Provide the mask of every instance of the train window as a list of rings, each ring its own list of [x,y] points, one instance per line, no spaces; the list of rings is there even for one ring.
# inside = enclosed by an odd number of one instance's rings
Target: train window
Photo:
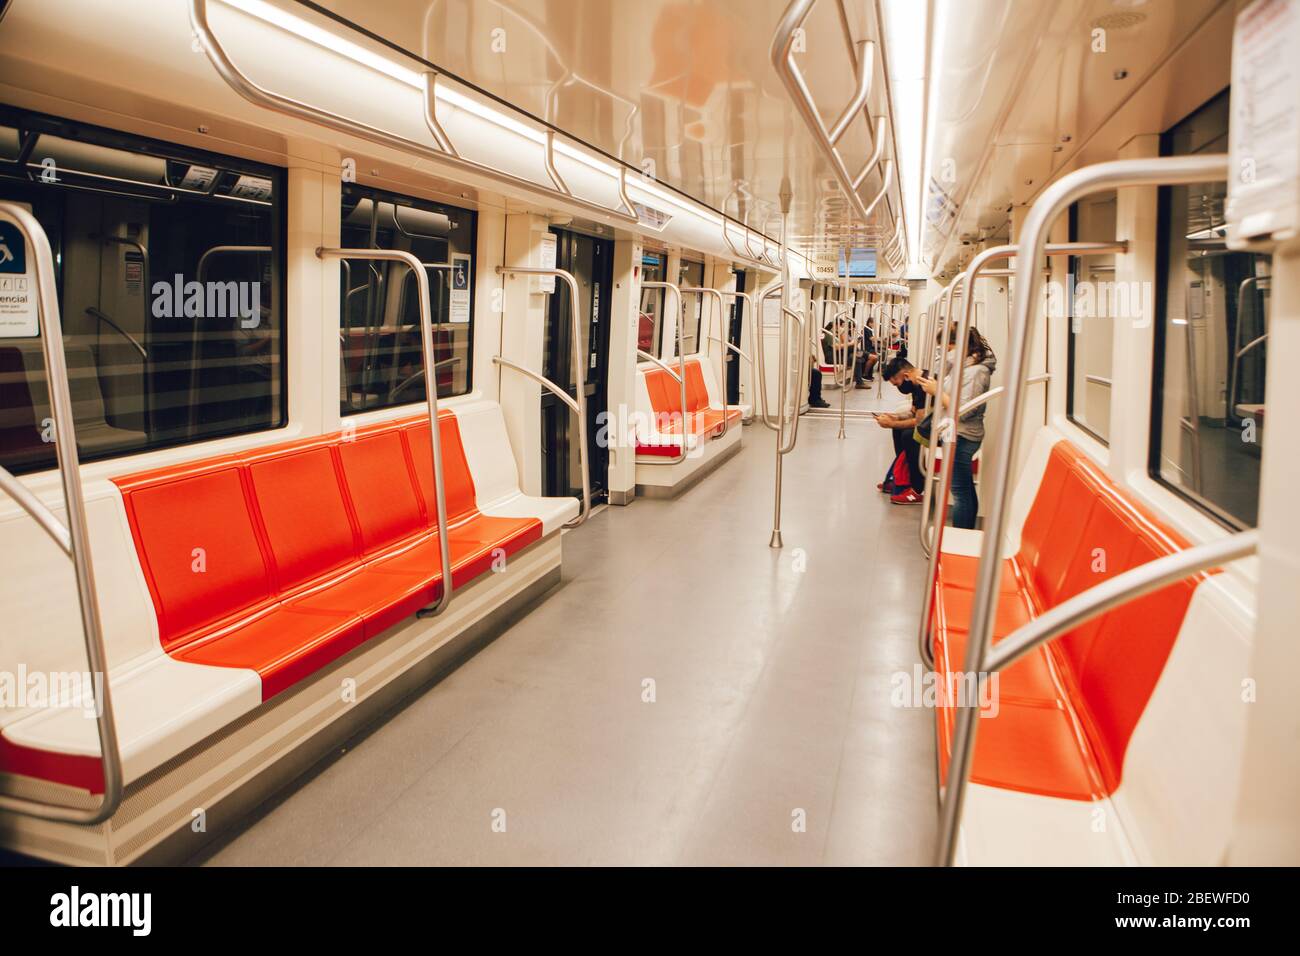
[[[661,357],[660,349],[662,320],[666,298],[666,290],[661,288],[643,288],[641,292],[641,303],[638,327],[638,350]],[[642,271],[643,281],[664,281],[666,273],[665,255],[647,252],[642,256]]]
[[[83,460],[95,460],[223,436],[281,427],[286,423],[284,340],[284,194],[282,170],[21,111],[0,108],[0,200],[26,206],[42,224],[52,247],[79,453]],[[39,329],[32,319],[0,324],[0,464],[18,474],[52,468],[56,464],[50,404]]]
[[[1271,260],[1268,256],[1227,250],[1224,238],[1225,183],[1211,183],[1165,188],[1160,190],[1157,297],[1150,474],[1231,527],[1250,527],[1257,522],[1260,462],[1265,419],[1265,361],[1270,303]],[[1228,151],[1229,96],[1226,91],[1164,134],[1161,151],[1169,156]]]
[[[705,296],[697,292],[683,295],[683,354],[694,354],[700,351],[700,329],[705,307]],[[680,287],[704,288],[704,263],[686,260],[680,260],[678,283]]]
[[[340,238],[344,247],[410,251],[427,266],[439,398],[468,393],[471,387],[475,232],[476,218],[474,212],[349,184],[343,186]],[[424,401],[426,396],[418,295],[414,274],[404,263],[357,260],[344,260],[340,271],[341,407],[342,415]]]
[[[1114,255],[1070,257],[1068,269],[1069,290],[1064,298],[1068,312],[1067,417],[1105,444],[1109,436],[1113,331],[1116,318],[1124,319],[1131,308],[1140,307],[1141,298],[1129,303],[1132,297],[1120,294],[1116,284]],[[1116,225],[1117,196],[1114,190],[1088,197],[1070,206],[1070,241],[1114,241]]]

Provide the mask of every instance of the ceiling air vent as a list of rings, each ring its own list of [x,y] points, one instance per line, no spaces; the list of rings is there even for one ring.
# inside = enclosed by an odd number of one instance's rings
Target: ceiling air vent
[[[1117,31],[1131,29],[1148,19],[1145,13],[1134,11],[1122,11],[1105,14],[1092,21],[1091,25],[1094,29],[1099,28],[1109,31]]]

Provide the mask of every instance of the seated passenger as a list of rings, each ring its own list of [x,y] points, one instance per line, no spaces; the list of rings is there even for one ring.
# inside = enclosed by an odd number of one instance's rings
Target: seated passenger
[[[830,403],[825,401],[822,395],[822,388],[821,357],[813,354],[810,358],[811,366],[809,380],[809,388],[808,403],[811,408],[827,408],[831,407]],[[833,339],[829,326],[823,330],[821,341],[822,351],[829,355]],[[832,360],[828,359],[828,363]]]
[[[864,324],[862,329],[855,364],[855,388],[866,388],[873,383],[873,372],[879,358],[870,328]]]
[[[970,529],[975,527],[979,504],[973,477],[972,459],[984,439],[984,404],[959,417],[951,483],[953,527]],[[959,408],[988,391],[993,373],[996,368],[996,357],[988,343],[977,329],[970,328],[961,392],[957,402]],[[956,329],[949,335],[949,352],[947,361],[951,370],[945,384],[943,406],[947,408],[954,375],[956,371],[954,351]],[[933,396],[938,392],[937,382],[926,378],[920,386]]]
[[[916,368],[905,358],[897,357],[887,364],[881,374],[903,394],[910,396],[910,406],[894,413],[883,413],[876,416],[877,424],[892,431],[895,454],[904,456],[909,482],[908,488],[892,489],[891,502],[900,505],[921,503],[924,487],[924,479],[919,462],[920,445],[914,433],[926,401],[926,390],[923,383],[931,382],[926,373]],[[887,479],[877,487],[882,491],[891,490]]]

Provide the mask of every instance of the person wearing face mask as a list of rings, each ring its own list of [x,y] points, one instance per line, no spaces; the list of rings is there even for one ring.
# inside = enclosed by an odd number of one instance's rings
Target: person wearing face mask
[[[958,528],[974,528],[978,512],[979,502],[973,478],[972,460],[985,436],[984,418],[985,404],[960,416],[957,423],[951,482],[952,504],[952,526]],[[970,328],[961,391],[956,402],[959,408],[988,391],[997,362],[992,349],[977,329]],[[955,352],[956,328],[949,337],[949,352],[946,360],[949,371],[941,399],[937,398],[947,410],[956,369]],[[930,395],[939,395],[938,383],[930,378],[921,381],[921,388]]]
[[[910,397],[910,404],[892,414],[884,413],[876,416],[877,424],[892,431],[895,458],[902,453],[908,474],[908,486],[900,488],[888,478],[877,487],[883,492],[891,492],[891,503],[903,505],[921,503],[924,481],[919,462],[919,444],[913,432],[921,418],[926,400],[926,393],[919,383],[928,380],[926,374],[900,356],[885,364],[882,375],[902,393]],[[896,471],[891,468],[891,477]]]

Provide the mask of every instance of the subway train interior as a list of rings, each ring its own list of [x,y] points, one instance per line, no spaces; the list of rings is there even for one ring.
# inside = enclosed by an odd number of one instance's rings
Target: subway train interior
[[[1300,509],[1300,449],[1277,431],[1299,408],[1300,268],[1300,0],[10,0],[0,3],[0,864],[26,874],[73,867],[568,866],[1264,867],[1300,860]]]

